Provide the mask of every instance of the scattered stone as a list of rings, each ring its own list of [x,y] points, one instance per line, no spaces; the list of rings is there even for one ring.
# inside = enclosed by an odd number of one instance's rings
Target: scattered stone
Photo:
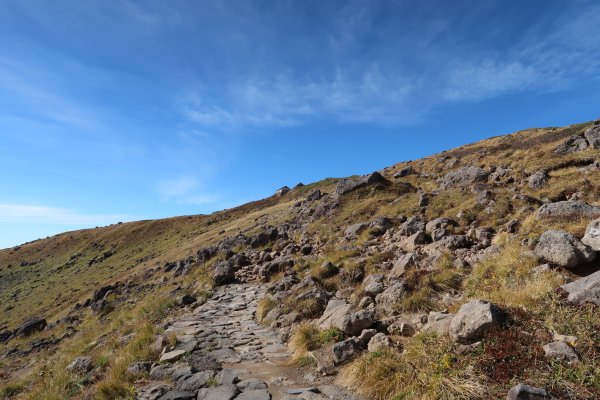
[[[582,243],[590,247],[595,251],[600,251],[600,218],[589,223],[586,229],[584,237],[582,239]]]
[[[423,327],[422,331],[425,333],[435,333],[439,335],[447,334],[449,330],[451,322],[455,314],[451,314],[440,312],[430,312],[428,317],[427,322]]]
[[[559,288],[567,294],[567,300],[572,303],[582,305],[586,303],[590,303],[600,305],[600,271],[597,272],[564,285]]]
[[[389,336],[388,336],[383,333],[378,333],[372,337],[368,343],[368,352],[377,352],[393,346],[393,343]]]
[[[532,189],[536,189],[534,190],[541,189],[547,183],[550,177],[547,170],[538,170],[538,171],[531,175],[528,179],[528,186]]]
[[[574,135],[567,139],[555,149],[555,153],[561,155],[569,154],[570,153],[577,152],[585,150],[588,146],[587,140],[580,136]]]
[[[139,362],[135,362],[129,365],[127,369],[127,373],[130,375],[137,376],[148,374],[150,371],[152,363],[150,362],[146,362],[143,361]]]
[[[362,349],[362,343],[356,338],[350,338],[341,342],[335,343],[332,349],[333,356],[333,360],[336,365],[340,365],[345,363],[349,361],[358,355]]]
[[[232,282],[235,278],[235,270],[227,261],[223,261],[218,263],[215,267],[213,277],[213,281],[217,286],[226,284]]]
[[[197,300],[197,298],[195,296],[187,294],[185,294],[178,299],[178,303],[180,306],[184,306],[194,304]]]
[[[19,337],[28,336],[34,333],[44,330],[47,325],[47,323],[45,319],[37,317],[34,317],[29,319],[16,329],[14,336]]]
[[[357,223],[346,228],[344,232],[346,238],[354,238],[361,234],[363,232],[368,228],[368,225],[364,223]]]
[[[366,186],[373,185],[381,185],[386,186],[391,183],[378,172],[373,172],[373,173],[363,176],[356,178],[348,178],[342,179],[337,183],[335,193],[338,195],[342,195]]]
[[[165,394],[158,399],[161,400],[195,400],[196,398],[196,393],[192,392],[182,391],[170,391]]]
[[[572,234],[562,231],[546,231],[540,238],[534,250],[535,255],[543,262],[567,268],[572,268],[585,263],[593,261],[596,257],[596,253],[589,247],[584,244]]]
[[[166,352],[161,355],[160,362],[174,362],[178,360],[185,355],[186,351],[182,350],[173,350],[175,351]]]
[[[316,189],[308,195],[306,199],[307,201],[311,202],[319,200],[322,196],[320,189]]]
[[[81,375],[85,374],[92,370],[93,367],[91,359],[88,357],[78,357],[65,368],[69,371]]]
[[[200,389],[197,396],[197,400],[232,400],[239,393],[239,389],[235,385],[231,384],[227,384],[220,386]]]
[[[474,300],[463,305],[452,319],[450,323],[449,330],[450,335],[453,340],[463,343],[469,343],[481,339],[486,331],[502,325],[506,318],[505,313],[498,307],[494,304],[487,301],[478,300]]]
[[[238,400],[269,400],[271,399],[271,395],[269,393],[266,389],[260,389],[256,390],[250,390],[243,392],[234,399]]]
[[[545,357],[568,363],[569,365],[573,365],[578,363],[580,359],[578,355],[567,343],[560,341],[555,341],[544,346]]]
[[[593,148],[594,149],[600,149],[600,126],[597,125],[587,129],[584,133],[585,138],[589,144],[589,146]]]
[[[406,272],[408,268],[416,266],[416,257],[414,253],[407,253],[399,256],[399,258],[394,262],[393,267],[388,276],[392,279],[397,279],[403,276],[405,272]]]
[[[600,217],[600,207],[590,205],[582,201],[566,200],[542,205],[537,212],[537,217],[543,219],[561,219],[584,218],[595,218]]]
[[[385,290],[383,292],[376,296],[375,301],[377,305],[384,306],[390,306],[396,303],[403,298],[407,291],[406,285],[402,282],[397,282],[392,285]]]
[[[448,173],[442,178],[440,187],[443,189],[448,189],[456,187],[466,187],[478,182],[485,182],[490,174],[481,168],[472,165],[468,165]]]
[[[405,177],[413,173],[413,167],[409,165],[401,169],[393,175],[394,178],[398,178]]]
[[[509,390],[506,399],[509,400],[551,400],[552,398],[545,389],[535,387],[520,383]]]
[[[290,191],[290,188],[287,186],[283,186],[275,192],[275,196],[280,197],[286,194]]]
[[[426,221],[422,218],[418,216],[413,216],[401,225],[399,229],[399,234],[405,236],[410,236],[415,234],[419,232],[424,232],[426,225]]]

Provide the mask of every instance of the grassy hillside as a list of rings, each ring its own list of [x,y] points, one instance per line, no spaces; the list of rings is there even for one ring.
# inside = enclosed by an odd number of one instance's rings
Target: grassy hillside
[[[510,308],[516,322],[535,321],[521,330],[534,331],[550,325],[581,337],[588,361],[577,372],[549,368],[543,382],[554,380],[561,393],[573,393],[573,398],[594,398],[600,394],[598,338],[589,327],[600,327],[596,308],[584,309],[578,321],[574,311],[557,303],[550,294],[573,273],[552,274],[540,281],[531,274],[532,265],[520,259],[528,241],[534,241],[547,229],[563,229],[581,237],[589,219],[539,220],[534,214],[542,202],[565,200],[578,192],[578,198],[596,206],[600,197],[600,171],[591,167],[599,160],[599,150],[590,149],[558,155],[554,150],[570,136],[581,134],[592,122],[561,128],[537,128],[492,138],[418,160],[399,163],[380,171],[390,184],[364,187],[335,198],[337,178],[295,188],[288,193],[208,215],[186,216],[153,221],[141,221],[66,233],[0,251],[0,331],[13,330],[30,317],[44,317],[51,325],[39,334],[0,344],[0,378],[8,383],[0,394],[9,397],[18,392],[22,398],[33,398],[43,391],[48,399],[60,397],[77,387],[75,378],[63,372],[64,366],[83,351],[103,366],[83,392],[83,398],[124,398],[125,365],[135,359],[156,357],[148,352],[159,322],[175,313],[176,295],[189,292],[202,297],[210,288],[212,269],[221,256],[194,264],[190,274],[176,277],[162,269],[165,263],[194,257],[199,250],[244,233],[248,238],[269,227],[293,225],[291,243],[311,242],[317,250],[310,256],[299,256],[294,267],[299,277],[314,276],[328,290],[340,290],[357,303],[365,288],[348,277],[349,271],[359,269],[365,274],[388,273],[396,251],[390,237],[375,235],[371,227],[351,240],[343,239],[348,226],[384,216],[397,221],[417,214],[430,221],[441,216],[455,218],[464,234],[471,227],[488,227],[495,231],[494,244],[500,247],[503,256],[462,269],[454,267],[455,255],[437,261],[434,271],[406,276],[413,292],[397,306],[397,315],[459,308],[462,299],[444,305],[442,295],[450,292],[455,299],[486,298]],[[458,384],[455,398],[480,398],[470,392],[484,389],[486,382],[501,393],[511,381],[498,372],[484,373],[501,347],[479,355],[450,356],[449,342],[401,338],[398,344],[412,354],[415,369],[426,375],[442,371],[448,380],[427,378],[421,394],[415,385],[400,389],[400,381],[424,379],[399,364],[397,352],[359,358],[341,375],[348,383],[357,378],[365,382],[364,394],[371,398],[434,398],[445,384]],[[447,173],[469,164],[491,172],[486,182],[465,187],[442,187],[441,181]],[[97,289],[112,283],[129,281],[125,289],[109,300],[112,306],[100,313],[73,306],[86,302]],[[343,266],[344,274],[331,277],[318,271],[325,260]],[[536,189],[527,184],[530,176],[541,169],[548,173],[548,183]],[[128,334],[136,338],[119,357],[115,358],[119,340]],[[331,195],[310,204],[302,200],[316,189]],[[541,364],[538,354],[508,365],[502,368],[521,368],[528,361]],[[512,351],[517,352],[532,344],[519,336]],[[66,316],[76,317],[75,332],[70,331]],[[496,342],[508,347],[511,337],[498,336]],[[472,375],[459,373],[469,365],[478,365]],[[509,222],[519,224],[518,232],[507,232]],[[410,165],[412,172],[401,177],[398,173]],[[468,381],[480,385],[470,388],[457,382]],[[438,355],[431,359],[425,356],[429,350]],[[271,310],[276,304],[263,304]],[[389,382],[377,388],[379,381]]]

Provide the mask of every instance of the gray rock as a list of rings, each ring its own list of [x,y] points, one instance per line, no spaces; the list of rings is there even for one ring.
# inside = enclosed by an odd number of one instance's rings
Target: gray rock
[[[456,226],[458,226],[457,222],[450,218],[442,217],[434,219],[428,222],[425,227],[425,231],[430,234],[435,230],[438,229],[443,228],[447,229],[450,228],[450,229]]]
[[[290,191],[290,188],[287,186],[283,186],[275,192],[275,196],[280,197],[286,194]]]
[[[196,393],[192,392],[180,391],[170,391],[165,394],[158,399],[161,400],[195,400],[196,398]]]
[[[574,135],[568,138],[555,149],[555,153],[561,155],[569,154],[570,153],[577,152],[585,150],[588,146],[587,141],[583,137]]]
[[[427,333],[435,333],[439,335],[443,335],[449,333],[450,324],[455,314],[451,314],[439,312],[430,312],[428,317],[427,322],[423,327],[422,332]]]
[[[322,196],[320,189],[316,189],[308,195],[306,199],[307,201],[311,202],[319,200]]]
[[[600,207],[590,205],[584,202],[580,201],[566,200],[568,201],[561,201],[542,205],[537,212],[537,217],[543,219],[560,219],[583,218],[595,218],[600,217]]]
[[[352,238],[356,237],[366,230],[368,226],[367,224],[363,223],[357,223],[346,228],[344,232],[345,237],[348,238]]]
[[[342,195],[366,186],[373,185],[383,185],[387,186],[391,183],[378,172],[373,172],[373,173],[363,176],[355,178],[348,178],[340,180],[337,184],[335,191],[336,195]]]
[[[469,237],[465,235],[449,235],[451,236],[446,236],[437,241],[434,245],[439,248],[443,248],[453,250],[471,247],[472,243]]]
[[[582,239],[582,243],[590,247],[595,251],[600,251],[600,218],[589,223],[586,229],[584,237]]]
[[[173,350],[175,351],[166,352],[161,355],[160,362],[174,362],[178,360],[183,357],[186,353],[186,351],[182,350]]]
[[[552,398],[545,389],[541,388],[534,387],[524,384],[520,383],[509,390],[506,399],[509,400],[551,400]]]
[[[322,329],[327,329],[333,327],[338,327],[343,326],[345,318],[347,314],[351,313],[352,309],[352,305],[341,299],[334,299],[330,299],[325,310],[318,322],[319,327]]]
[[[27,320],[15,330],[14,336],[18,337],[27,336],[45,329],[47,325],[47,323],[45,319],[37,317],[34,317]]]
[[[565,362],[571,365],[577,364],[580,360],[578,355],[567,343],[560,341],[556,341],[546,345],[543,347],[546,357],[560,361]]]
[[[235,398],[237,400],[269,400],[271,399],[271,395],[269,393],[266,389],[259,389],[255,390],[249,390],[242,393]]]
[[[377,352],[393,346],[393,343],[389,336],[382,333],[378,333],[372,337],[368,344],[368,352]]]
[[[379,236],[384,234],[388,230],[393,227],[393,223],[391,219],[387,217],[380,216],[374,219],[369,225],[370,228],[369,233],[374,236]]]
[[[232,384],[225,385],[214,387],[201,389],[198,391],[197,400],[232,400],[239,392],[238,388]]]
[[[425,232],[426,222],[422,217],[418,216],[411,217],[400,226],[399,230],[399,234],[405,236],[410,236],[419,232]]]
[[[141,387],[136,390],[136,400],[157,400],[167,392],[171,389],[169,386],[162,384],[150,384],[145,386]]]
[[[129,365],[127,369],[127,373],[134,376],[144,375],[149,373],[152,364],[151,362],[147,362],[141,361],[143,362],[135,362]]]
[[[559,288],[566,293],[568,301],[575,304],[580,304],[590,303],[600,305],[600,271],[597,272],[564,285]]]
[[[235,269],[228,262],[224,261],[217,264],[215,268],[213,276],[213,280],[214,284],[218,286],[230,283],[235,279]]]
[[[498,307],[492,303],[480,300],[474,300],[463,305],[452,319],[449,328],[449,334],[453,340],[463,343],[469,343],[481,339],[487,330],[500,326],[505,321],[506,317],[505,313]]]
[[[485,182],[490,174],[481,168],[472,165],[468,165],[448,173],[442,178],[440,188],[445,189],[460,187],[466,187],[478,182]]]
[[[267,388],[267,384],[263,381],[255,378],[250,378],[241,381],[235,385],[242,391],[252,390],[265,389]]]
[[[406,272],[408,268],[416,266],[416,258],[414,253],[407,253],[399,256],[399,258],[394,262],[393,267],[388,276],[392,279],[396,279],[401,277]]]
[[[383,306],[390,306],[400,301],[404,297],[407,292],[407,286],[402,282],[397,282],[389,287],[383,292],[376,296],[375,300],[376,304]]]
[[[600,149],[600,126],[597,126],[597,125],[587,129],[584,133],[585,138],[589,144],[589,146],[595,149]]]
[[[68,371],[73,372],[77,374],[83,375],[90,371],[93,367],[91,359],[88,357],[78,357],[72,361],[66,368]]]
[[[547,170],[538,170],[528,178],[528,186],[533,189],[541,189],[548,181],[550,177]]]
[[[341,342],[335,343],[332,349],[333,356],[333,360],[336,365],[340,365],[345,363],[351,360],[355,357],[360,353],[362,349],[362,345],[361,341],[356,338],[350,338]]]
[[[407,176],[413,173],[413,167],[409,165],[401,169],[396,173],[392,176],[395,178],[399,178]]]
[[[562,231],[546,231],[540,238],[534,250],[535,255],[543,262],[567,268],[572,268],[585,263],[593,261],[597,254],[589,247],[584,244],[572,234]]]
[[[196,391],[206,386],[208,382],[216,376],[216,371],[209,370],[196,373],[182,378],[175,382],[175,386],[177,390],[184,391]]]

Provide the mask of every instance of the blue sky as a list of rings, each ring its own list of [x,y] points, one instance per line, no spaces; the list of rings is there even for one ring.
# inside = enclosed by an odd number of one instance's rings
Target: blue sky
[[[373,171],[402,160],[413,159],[483,138],[535,126],[558,126],[600,117],[600,4],[596,1],[525,0],[521,1],[309,1],[190,1],[0,0],[0,249],[59,232],[121,221],[211,212],[270,195],[280,186]]]

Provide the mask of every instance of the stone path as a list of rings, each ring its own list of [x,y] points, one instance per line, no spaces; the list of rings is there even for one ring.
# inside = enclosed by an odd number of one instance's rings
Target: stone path
[[[249,400],[309,399],[314,400],[328,399],[341,400],[353,400],[357,398],[336,385],[329,384],[326,378],[310,374],[304,374],[290,364],[290,354],[286,346],[278,337],[276,332],[257,323],[255,317],[257,300],[264,296],[266,289],[264,285],[246,283],[219,287],[207,302],[190,313],[184,315],[166,329],[166,335],[176,335],[178,344],[171,351],[163,353],[160,364],[152,367],[150,375],[153,382],[138,390],[137,398],[141,400],[228,400],[232,399]]]

